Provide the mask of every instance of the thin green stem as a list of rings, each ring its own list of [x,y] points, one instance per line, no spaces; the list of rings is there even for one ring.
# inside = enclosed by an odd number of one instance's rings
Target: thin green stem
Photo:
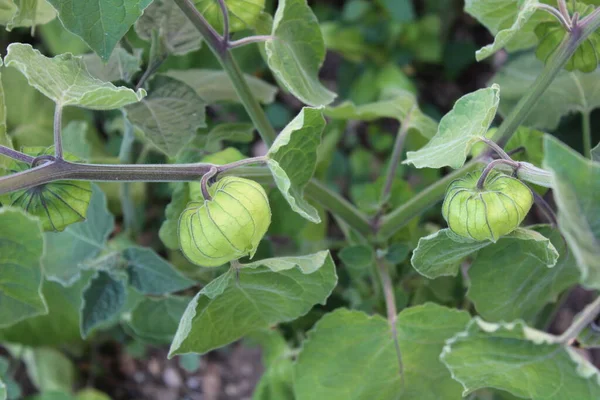
[[[515,161],[508,159],[498,159],[490,162],[484,169],[480,177],[477,182],[477,188],[481,190],[483,189],[487,178],[492,171],[499,165],[507,165],[514,170],[518,169],[519,163]]]
[[[581,313],[577,315],[572,323],[568,329],[562,334],[558,337],[557,341],[561,344],[565,345],[569,345],[585,328],[597,318],[600,313],[600,295],[596,300],[587,306]]]
[[[12,149],[8,147],[1,145],[0,146],[0,155],[3,155],[18,161],[20,161],[31,165],[35,158],[26,154],[20,152]]]
[[[583,111],[582,114],[582,127],[584,156],[591,159],[592,157],[592,145],[591,124],[590,111]]]
[[[62,107],[58,103],[55,108],[54,119],[54,128],[53,126],[54,134],[54,140],[55,154],[56,158],[61,159],[63,158],[62,133]]]
[[[400,129],[396,137],[394,148],[391,157],[386,176],[386,181],[381,194],[381,199],[382,203],[386,201],[391,191],[392,186],[397,169],[401,159],[404,144],[410,123],[408,117],[402,124]]]

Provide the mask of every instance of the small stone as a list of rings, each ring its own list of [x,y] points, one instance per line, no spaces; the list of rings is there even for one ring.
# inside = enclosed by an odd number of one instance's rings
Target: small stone
[[[169,367],[163,372],[163,380],[168,387],[177,388],[181,386],[182,384],[182,379],[178,372],[173,368]]]

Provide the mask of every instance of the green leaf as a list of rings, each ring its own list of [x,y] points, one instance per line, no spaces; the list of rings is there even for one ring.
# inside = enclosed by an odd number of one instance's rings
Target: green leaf
[[[588,288],[600,289],[600,203],[597,196],[600,191],[600,164],[586,159],[553,137],[546,135],[544,143],[544,168],[550,171],[554,198],[558,208],[558,221],[560,229],[576,259],[582,275],[581,283]]]
[[[202,37],[190,20],[177,5],[174,1],[168,0],[154,0],[135,24],[135,30],[139,37],[146,41],[151,41],[153,31],[157,29],[169,53],[175,55],[183,55],[201,49]]]
[[[556,130],[562,117],[573,112],[586,113],[600,107],[600,69],[591,73],[561,71],[548,88],[545,93],[532,108],[529,115],[523,124],[530,127],[545,130]],[[531,54],[526,54],[508,62],[491,80],[502,87],[502,97],[500,103],[499,111],[502,116],[507,116],[520,99],[527,93],[532,84],[542,71],[543,63],[538,60]]]
[[[62,130],[62,142],[64,151],[73,155],[79,159],[87,161],[91,159],[92,151],[91,145],[88,141],[86,135],[89,127],[87,121],[71,121]]]
[[[378,315],[368,316],[362,312],[339,309],[325,315],[308,334],[296,363],[294,373],[294,392],[296,400],[355,400],[372,398],[382,400],[403,398],[425,400],[460,399],[460,386],[455,382],[438,358],[446,339],[450,338],[466,326],[469,318],[467,312],[450,309],[431,303],[406,309],[399,314],[397,322],[398,340],[402,358],[404,377],[404,388],[388,322]]]
[[[242,265],[238,271],[230,270],[203,288],[189,304],[182,318],[169,352],[169,356],[191,352],[202,354],[232,342],[251,332],[265,328],[277,323],[291,321],[307,313],[316,303],[324,304],[337,282],[334,264],[329,252],[325,251],[306,256],[278,258],[264,260],[254,263]]]
[[[316,223],[320,223],[320,218],[316,209],[309,204],[303,197],[304,188],[314,174],[317,160],[317,150],[321,140],[322,132],[325,126],[325,122],[320,110],[305,107],[280,133],[271,147],[267,155],[269,158],[268,165],[273,175],[277,186],[288,202],[292,209],[310,221]]]
[[[411,260],[412,266],[422,275],[430,279],[434,279],[443,276],[456,276],[459,270],[461,262],[468,256],[489,245],[490,241],[472,241],[458,236],[449,229],[443,229],[439,231],[419,239],[417,247],[414,251]]]
[[[177,329],[180,320],[190,300],[190,297],[168,297],[159,299],[147,298],[138,304],[136,308],[132,311],[129,325],[136,335],[142,339],[152,343],[167,344],[172,341]]]
[[[224,0],[228,11],[230,24],[230,32],[234,32],[242,30],[254,28],[259,16],[264,8],[265,4],[265,0]],[[223,15],[221,9],[217,0],[192,0],[196,7],[203,15],[207,20],[218,32],[222,32],[223,28]]]
[[[44,244],[40,225],[37,220],[26,215],[18,209],[0,208],[0,269],[2,273],[2,279],[0,283],[0,327],[7,327],[27,318],[47,313],[48,309],[41,290],[42,282],[42,266],[40,261],[44,248]]]
[[[186,278],[182,275],[169,263],[163,259],[150,248],[141,248],[133,247],[126,250],[123,255],[127,265],[127,273],[129,277],[129,283],[140,292],[147,295],[162,295],[183,290],[193,286],[194,282]]]
[[[543,308],[547,303],[554,302],[563,291],[578,283],[581,274],[576,265],[572,253],[568,251],[559,232],[548,227],[537,227],[538,232],[530,231],[531,240],[509,237],[500,239],[498,243],[481,250],[469,269],[470,285],[467,295],[473,302],[479,314],[490,321],[511,321],[517,319],[532,320]],[[562,255],[555,261],[556,251]],[[557,263],[551,268],[547,267],[553,262]],[[551,242],[540,235],[548,237]]]
[[[534,30],[540,22],[548,19],[550,15],[538,10],[539,0],[488,0],[484,1],[472,0],[465,0],[465,11],[481,22],[495,37],[494,43],[486,46],[476,52],[476,57],[479,62],[504,48],[511,52],[532,47],[538,42]]]
[[[117,279],[107,272],[102,271],[98,271],[92,278],[84,289],[83,294],[83,300],[81,306],[81,333],[84,338],[88,337],[91,331],[99,326],[112,319],[121,309],[125,304],[127,295],[125,284],[122,279]]]
[[[327,105],[335,99],[336,94],[328,90],[319,82],[318,72],[325,58],[326,50],[318,22],[315,16],[305,0],[280,0],[274,19],[272,33],[272,39],[265,42],[265,48],[269,67],[279,81],[295,96],[306,104],[317,107]]]
[[[95,184],[92,188],[92,195],[86,220],[70,226],[62,232],[57,233],[51,232],[45,233],[46,249],[43,260],[46,277],[66,285],[72,284],[80,275],[81,267],[85,262],[94,258],[105,249],[106,241],[114,229],[114,218],[108,210],[106,196]]]
[[[155,147],[173,158],[194,136],[198,128],[205,126],[205,103],[194,91],[191,87],[180,81],[164,75],[159,75],[150,82],[149,96],[138,103],[126,107],[127,117],[133,124],[143,131],[146,137]]]
[[[450,370],[453,377],[464,386],[463,396],[481,388],[488,387],[504,390],[518,397],[536,400],[590,399],[600,398],[600,389],[598,371],[571,347],[562,347],[552,342],[554,338],[546,333],[529,328],[522,321],[511,324],[495,324],[487,323],[476,317],[471,322],[465,331],[458,334],[448,341],[440,358]]]
[[[129,53],[124,49],[119,47],[115,49],[107,61],[103,60],[94,53],[84,54],[82,59],[90,75],[102,81],[108,82],[112,82],[121,80],[126,82],[130,82],[132,77],[140,70],[142,51],[135,51],[133,55]]]
[[[592,160],[596,162],[600,162],[600,143],[595,147],[591,150],[591,152]]]
[[[394,118],[403,124],[408,124],[408,130],[417,132],[427,138],[432,138],[435,134],[437,127],[437,123],[420,110],[415,95],[407,91],[400,89],[393,89],[385,91],[380,100],[376,102],[357,106],[353,102],[347,101],[335,107],[329,107],[324,110],[324,114],[329,117],[334,119],[370,121],[382,118]]]
[[[174,250],[179,250],[180,246],[178,236],[178,230],[179,218],[190,201],[190,192],[188,183],[184,182],[177,182],[173,190],[171,200],[165,210],[165,219],[163,222],[159,231],[159,236],[164,245],[169,249]]]
[[[189,69],[185,70],[169,70],[166,75],[181,81],[192,87],[201,98],[210,105],[219,102],[241,102],[235,88],[226,72],[222,70],[198,69]],[[268,104],[272,103],[278,90],[274,86],[248,74],[243,74],[246,80],[254,97],[260,102],[264,104]]]
[[[150,4],[152,0],[131,0],[116,2],[109,0],[48,0],[58,12],[61,21],[66,29],[82,38],[92,50],[98,54],[103,60],[108,60],[114,48],[124,35],[141,15],[143,10]]]
[[[6,400],[7,398],[7,390],[6,386],[2,380],[0,378],[0,400]]]
[[[2,16],[0,23],[5,24],[8,31],[18,27],[34,27],[37,25],[43,25],[53,20],[56,16],[56,12],[46,0],[7,0],[5,4],[1,4],[2,10]],[[11,16],[5,20],[4,13],[5,12]]]
[[[91,109],[102,110],[116,109],[129,104],[139,102],[147,93],[142,89],[135,92],[129,88],[117,87],[110,83],[101,81],[90,75],[81,57],[76,57],[69,53],[60,55],[53,58],[47,58],[27,44],[13,43],[8,46],[7,54],[4,60],[6,65],[15,67],[26,77],[30,85],[34,87],[57,104],[61,106],[67,106],[72,105]]]
[[[27,372],[34,386],[42,392],[51,391],[61,391],[70,392],[75,384],[75,369],[73,363],[67,357],[57,350],[50,348],[39,347],[41,348],[28,348],[23,351],[22,358],[27,369]]]
[[[250,143],[254,137],[254,126],[249,123],[224,123],[218,125],[211,129],[206,138],[205,150],[208,152],[212,152],[220,150],[222,142],[229,141],[239,143]]]
[[[495,116],[499,101],[500,88],[495,83],[491,88],[481,89],[464,96],[457,101],[451,111],[443,117],[439,124],[437,134],[421,150],[408,152],[405,164],[412,164],[418,168],[438,168],[449,166],[456,169],[461,167],[469,154],[472,145],[484,137]]]

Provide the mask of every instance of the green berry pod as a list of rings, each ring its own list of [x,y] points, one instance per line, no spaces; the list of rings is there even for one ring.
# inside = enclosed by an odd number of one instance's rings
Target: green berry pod
[[[253,256],[260,241],[267,231],[271,221],[271,212],[267,196],[262,186],[253,181],[236,177],[224,177],[209,188],[210,200],[189,203],[179,219],[179,239],[182,252],[192,263],[205,267],[215,267],[248,255]]]
[[[443,216],[451,230],[458,235],[478,241],[488,240],[495,242],[502,236],[509,234],[519,226],[529,211],[534,201],[532,191],[523,183],[517,179],[493,170],[488,176],[482,190],[476,186],[479,179],[478,174],[472,173],[454,181],[449,185],[442,209]]]

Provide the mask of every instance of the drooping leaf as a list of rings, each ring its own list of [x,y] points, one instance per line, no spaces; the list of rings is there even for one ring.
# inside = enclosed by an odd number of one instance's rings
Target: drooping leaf
[[[280,0],[276,11],[271,36],[274,38],[265,42],[265,50],[269,67],[280,83],[284,84],[289,91],[306,104],[317,107],[327,105],[335,99],[336,95],[323,86],[318,77],[319,70],[325,58],[326,49],[317,19],[305,0]]]
[[[317,303],[324,303],[337,283],[334,263],[328,251],[305,256],[269,259],[244,265],[237,271],[231,270],[216,279],[202,289],[189,304],[181,320],[170,350],[170,356],[191,352],[204,353],[232,342],[251,332],[268,327],[276,323],[290,321],[304,315]]]
[[[129,278],[129,284],[142,293],[148,295],[162,295],[186,289],[194,285],[194,282],[186,278],[182,275],[169,263],[163,259],[150,248],[141,248],[133,247],[128,249],[123,253],[123,257],[126,261],[126,267]]]
[[[450,374],[438,358],[445,341],[466,327],[469,318],[467,312],[450,309],[430,303],[401,311],[397,321],[398,338],[404,373],[404,387],[400,376],[399,366],[388,322],[378,315],[368,316],[362,312],[339,309],[324,316],[309,333],[295,366],[294,377],[294,392],[296,400],[353,400],[375,398],[383,400],[403,398],[425,400],[460,399],[460,385],[451,378]]]
[[[174,55],[184,55],[188,53],[200,49],[202,42],[202,37],[190,20],[177,5],[174,1],[168,0],[154,0],[135,24],[135,30],[139,37],[147,41],[151,41],[153,31],[157,30],[162,38],[168,52]]]
[[[106,272],[102,271],[98,271],[91,279],[83,292],[83,300],[81,306],[81,311],[80,326],[82,337],[86,338],[90,333],[94,329],[113,318],[125,304],[127,295],[125,283],[122,279],[118,279]]]
[[[524,125],[543,130],[554,130],[558,127],[561,117],[573,112],[586,113],[600,107],[600,70],[589,73],[561,71],[548,88],[545,93],[532,108],[529,115],[524,121]],[[543,63],[538,60],[531,54],[527,54],[510,61],[492,78],[502,89],[499,111],[502,116],[506,116],[527,92],[543,68]]]
[[[7,66],[12,66],[18,69],[27,79],[30,85],[34,87],[60,106],[78,106],[91,109],[102,110],[116,109],[129,104],[139,102],[147,93],[142,89],[135,92],[129,88],[117,87],[110,83],[101,81],[90,75],[81,57],[76,57],[69,53],[60,55],[53,58],[47,58],[28,44],[13,43],[8,46],[7,54],[4,60]]]
[[[303,194],[305,186],[312,177],[316,168],[317,156],[317,149],[321,141],[321,137],[325,124],[321,111],[316,109],[305,107],[284,129],[278,136],[268,152],[269,161],[268,165],[278,187],[290,205],[292,209],[310,221],[318,224],[320,220],[317,210],[305,200]]]
[[[158,299],[147,298],[138,304],[131,314],[131,318],[128,323],[134,333],[142,339],[154,343],[167,344],[172,341],[177,329],[180,320],[190,300],[188,297],[167,297]]]
[[[582,275],[581,282],[586,287],[600,289],[600,202],[597,197],[600,192],[600,164],[586,159],[556,139],[551,136],[547,135],[544,142],[544,168],[550,171],[554,198],[558,207],[558,220],[560,229],[576,259]]]
[[[82,38],[92,50],[98,54],[103,60],[108,60],[113,50],[119,41],[141,15],[144,9],[150,4],[152,0],[131,0],[115,2],[111,0],[48,0],[57,11],[60,19],[66,29]]]
[[[191,87],[182,82],[167,76],[159,75],[150,82],[149,96],[138,103],[126,107],[127,117],[133,124],[143,131],[146,137],[155,147],[173,158],[192,138],[199,127],[205,126],[205,103],[194,91]]]
[[[234,32],[242,30],[254,28],[255,24],[265,5],[265,0],[225,0],[225,4],[228,10],[230,26],[230,32]],[[223,28],[223,15],[217,0],[193,0],[194,4],[207,20],[218,32],[222,32]]]
[[[41,227],[37,220],[26,215],[21,210],[2,207],[0,211],[0,269],[2,273],[2,278],[0,282],[0,327],[7,327],[27,318],[46,313],[48,309],[41,290],[42,282],[42,270],[41,259],[44,248]]]
[[[465,11],[481,22],[495,37],[494,43],[484,47],[475,53],[478,62],[505,48],[509,51],[515,51],[533,47],[538,41],[534,32],[535,27],[541,22],[549,19],[550,15],[538,10],[539,0],[488,0],[484,1],[472,0],[465,0]]]
[[[339,119],[354,119],[364,121],[370,121],[381,118],[395,118],[403,124],[408,124],[409,131],[413,130],[430,139],[434,136],[437,129],[437,123],[419,109],[415,95],[407,91],[400,89],[387,90],[380,100],[376,102],[357,106],[353,103],[348,101],[334,107],[329,107],[324,110],[324,114],[330,118]]]
[[[45,273],[48,278],[66,285],[71,285],[80,275],[81,267],[85,262],[94,258],[105,248],[106,241],[114,228],[114,218],[108,210],[106,196],[95,184],[92,188],[92,195],[86,220],[68,227],[62,232],[57,233],[51,232],[45,233],[46,249],[43,259]]]
[[[44,347],[38,348],[28,348],[23,351],[22,359],[27,369],[28,375],[35,387],[41,392],[60,391],[70,392],[75,384],[75,369],[72,361],[56,349]]]
[[[439,124],[437,133],[426,146],[417,151],[407,152],[407,159],[404,163],[413,165],[418,168],[438,168],[449,166],[456,169],[461,167],[469,154],[472,145],[483,138],[495,116],[499,101],[500,86],[494,84],[492,87],[479,90],[464,96],[456,102],[452,110],[442,118]]]
[[[1,197],[2,203],[6,206],[20,207],[29,214],[40,218],[44,231],[61,231],[71,224],[85,220],[92,193],[91,183],[82,181],[58,181],[52,183],[44,184],[28,189],[12,192]],[[24,148],[24,152],[33,156],[54,154],[54,148]],[[8,173],[17,173],[31,168],[28,164],[17,161],[13,161],[7,168]],[[65,152],[64,159],[76,162],[77,158]]]
[[[212,104],[223,101],[240,103],[239,97],[229,77],[226,72],[221,70],[199,69],[188,69],[186,70],[172,70],[167,72],[166,75],[181,81],[192,87],[201,98],[208,104]],[[273,102],[277,92],[277,88],[251,75],[245,74],[244,76],[254,97],[260,102],[264,104],[269,104]]]
[[[528,327],[522,322],[507,324],[495,324],[487,323],[476,317],[469,324],[466,330],[458,334],[448,341],[440,357],[442,361],[450,370],[453,377],[464,386],[463,396],[481,388],[489,387],[504,390],[518,397],[536,400],[592,399],[600,397],[600,388],[598,371],[572,348],[552,343],[552,337],[545,333]]]
[[[529,231],[530,240],[507,237],[500,240],[497,244],[489,246],[479,251],[469,270],[470,284],[467,295],[473,302],[479,314],[490,321],[512,321],[517,319],[532,320],[547,303],[555,301],[563,291],[579,282],[580,272],[576,265],[572,252],[568,251],[558,231],[545,226],[535,228],[541,235],[535,236],[536,231]],[[551,262],[557,262],[552,268],[548,268]],[[559,259],[555,259],[557,251],[561,255]],[[545,237],[551,240],[551,245]]]
[[[99,56],[94,53],[86,54],[82,56],[83,61],[90,75],[102,81],[108,82],[112,82],[121,80],[127,82],[131,81],[131,78],[140,70],[142,51],[137,51],[131,54],[122,48],[118,47],[112,53],[108,61],[102,60]]]
[[[45,24],[53,20],[56,16],[56,12],[46,0],[5,0],[2,5],[2,15],[0,23],[6,25],[6,29],[10,31],[15,28],[20,27],[33,27]]]

